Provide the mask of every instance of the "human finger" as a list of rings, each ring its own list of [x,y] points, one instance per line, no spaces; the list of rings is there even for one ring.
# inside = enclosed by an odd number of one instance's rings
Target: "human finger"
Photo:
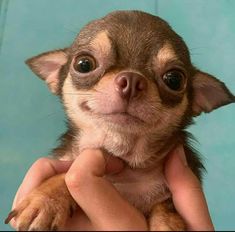
[[[105,179],[104,176],[106,169],[106,161],[101,151],[97,150],[87,150],[82,153],[76,159],[67,173],[65,179],[66,183],[71,194],[75,200],[85,213],[87,215],[95,229],[100,230],[146,230],[147,228],[146,220],[142,214],[125,200],[120,195],[112,184]]]
[[[178,212],[182,217],[185,221],[187,225],[189,230],[214,230],[212,222],[206,201],[200,182],[189,167],[187,163],[183,146],[178,146],[175,150],[171,152],[165,166],[165,175],[170,191],[171,191],[174,204]]]

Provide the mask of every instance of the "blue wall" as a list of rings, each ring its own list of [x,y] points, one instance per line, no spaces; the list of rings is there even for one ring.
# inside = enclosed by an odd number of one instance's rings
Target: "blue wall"
[[[57,98],[50,94],[43,82],[33,75],[24,64],[24,60],[34,55],[47,50],[66,47],[70,44],[81,27],[90,20],[104,15],[112,10],[121,9],[139,9],[159,15],[167,20],[179,34],[181,34],[191,49],[193,63],[200,68],[217,76],[225,82],[235,94],[235,83],[233,75],[235,71],[235,17],[234,13],[235,7],[235,1],[228,1],[197,0],[193,1],[181,0],[134,0],[130,1],[118,0],[88,0],[84,1],[76,0],[42,0],[38,1],[16,0],[0,0],[0,169],[1,173],[0,182],[0,230],[11,229],[4,225],[3,220],[10,209],[12,199],[26,171],[38,157],[47,155],[49,150],[56,145],[56,138],[65,130],[64,119],[64,114]],[[235,114],[235,106],[230,105],[220,109],[209,115],[203,115],[196,120],[198,124],[190,129],[199,140],[198,148],[205,156],[205,162],[208,172],[205,178],[205,190],[213,220],[217,229],[234,229],[235,201],[233,197],[235,193],[234,183],[235,171],[235,160],[234,153],[235,138],[234,134],[235,128],[234,118]]]

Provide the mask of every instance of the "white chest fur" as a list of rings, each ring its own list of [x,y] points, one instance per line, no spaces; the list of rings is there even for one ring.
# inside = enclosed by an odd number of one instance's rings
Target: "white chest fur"
[[[160,169],[153,169],[148,171],[144,170],[133,170],[127,167],[121,174],[107,177],[107,179],[111,181],[117,189],[122,195],[125,198],[137,208],[146,214],[150,211],[153,205],[157,203],[165,200],[170,197],[169,191],[166,187],[165,179]]]

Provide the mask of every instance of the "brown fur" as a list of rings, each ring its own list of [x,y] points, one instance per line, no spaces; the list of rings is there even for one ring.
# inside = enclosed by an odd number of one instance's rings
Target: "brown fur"
[[[122,159],[128,164],[124,170],[116,176],[108,177],[121,194],[143,213],[149,220],[151,230],[184,230],[185,226],[182,220],[171,205],[170,194],[163,177],[163,166],[167,153],[175,146],[183,143],[188,163],[195,175],[201,180],[204,168],[199,155],[190,145],[192,137],[185,129],[193,123],[193,116],[198,115],[202,112],[209,112],[218,107],[234,102],[235,98],[229,91],[222,82],[208,74],[201,72],[192,65],[189,52],[186,45],[180,36],[176,34],[166,22],[158,17],[137,11],[118,11],[90,23],[81,30],[78,36],[70,47],[65,49],[46,53],[29,59],[27,63],[34,72],[44,80],[54,84],[48,86],[60,97],[68,116],[68,130],[61,138],[61,144],[53,150],[53,154],[57,159],[74,160],[81,151],[87,148],[98,148]],[[24,200],[9,216],[6,222],[16,217],[19,229],[53,229],[62,227],[70,213],[69,208],[75,204],[68,192],[62,176],[50,178]],[[138,97],[129,99],[124,98],[117,93],[115,84],[116,77],[128,73],[127,78],[131,78],[132,74],[137,73],[146,80],[146,88]],[[182,75],[183,79],[182,88],[178,91],[170,89],[163,81],[163,75],[172,70],[178,70]],[[96,60],[96,68],[89,73],[79,73],[74,68],[74,62],[84,54]],[[110,121],[115,114],[124,112],[129,115],[121,126]],[[130,188],[126,182],[118,186],[118,181],[127,179],[134,175],[138,181]],[[35,206],[38,210],[44,212],[44,219],[36,218],[32,210]],[[55,211],[60,219],[55,223],[52,215]],[[47,210],[43,211],[45,206],[44,200],[48,201]]]

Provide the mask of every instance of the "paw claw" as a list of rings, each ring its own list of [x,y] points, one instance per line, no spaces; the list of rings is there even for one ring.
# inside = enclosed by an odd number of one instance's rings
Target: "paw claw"
[[[74,213],[74,210],[72,206],[70,206],[70,218],[72,218]]]
[[[16,216],[18,212],[16,210],[12,210],[8,215],[6,219],[5,220],[5,224],[7,224]]]
[[[72,215],[73,210],[70,211],[69,207],[65,203],[61,204],[53,199],[39,192],[39,193],[31,195],[20,203],[17,208],[11,211],[5,220],[5,224],[8,224],[15,216],[15,226],[18,231],[58,231],[65,224],[66,220],[69,216],[70,212]]]

